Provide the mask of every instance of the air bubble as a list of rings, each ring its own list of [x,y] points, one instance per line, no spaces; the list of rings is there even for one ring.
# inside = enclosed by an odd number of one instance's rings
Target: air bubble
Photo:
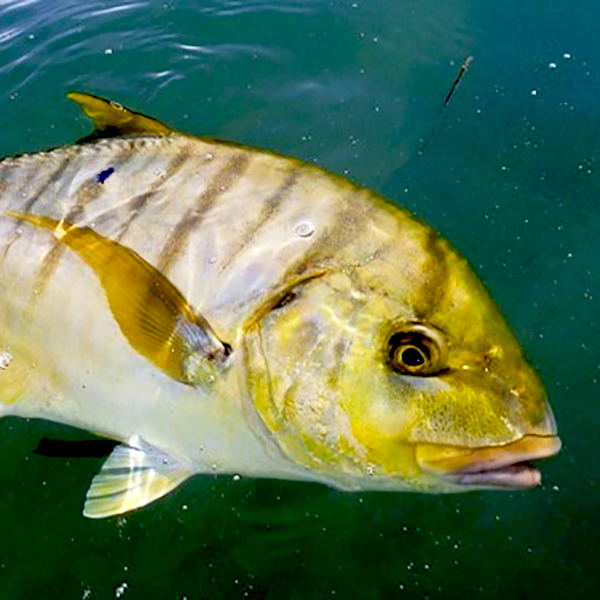
[[[0,352],[0,370],[3,370],[7,368],[11,362],[13,357],[12,356],[9,352]]]
[[[309,237],[314,234],[315,228],[312,222],[306,221],[300,221],[295,227],[295,231],[298,236],[304,238]]]

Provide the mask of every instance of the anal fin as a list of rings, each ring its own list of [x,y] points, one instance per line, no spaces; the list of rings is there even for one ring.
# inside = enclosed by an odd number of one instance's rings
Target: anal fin
[[[165,495],[194,474],[190,468],[168,454],[143,441],[137,434],[129,439],[127,443],[116,447],[105,462],[100,471],[94,478],[87,494],[83,514],[89,518],[103,518],[124,513],[143,506]]]

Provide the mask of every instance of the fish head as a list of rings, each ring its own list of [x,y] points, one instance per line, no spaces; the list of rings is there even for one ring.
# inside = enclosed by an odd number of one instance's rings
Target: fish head
[[[407,218],[395,234],[367,253],[358,240],[353,255],[330,270],[290,285],[289,293],[261,315],[248,338],[248,378],[254,405],[263,423],[284,453],[316,478],[344,489],[413,490],[427,492],[459,492],[474,489],[527,489],[540,484],[540,474],[527,461],[556,455],[561,446],[543,385],[498,308],[466,260],[428,226]]]

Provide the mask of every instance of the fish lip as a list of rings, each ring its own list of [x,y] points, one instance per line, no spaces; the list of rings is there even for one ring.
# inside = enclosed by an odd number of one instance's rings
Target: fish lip
[[[458,486],[466,486],[476,489],[510,489],[514,490],[534,488],[541,483],[541,472],[531,465],[529,461],[547,459],[557,454],[562,446],[558,435],[544,435],[528,434],[515,441],[502,445],[479,448],[466,448],[443,446],[438,446],[439,450],[437,458],[435,445],[422,445],[427,447],[425,453],[417,447],[416,454],[417,462],[424,472],[438,476]]]
[[[501,467],[484,470],[477,472],[462,473],[450,474],[445,477],[455,485],[475,487],[479,489],[496,489],[519,490],[531,489],[541,484],[542,477],[540,471],[529,464],[519,462]]]

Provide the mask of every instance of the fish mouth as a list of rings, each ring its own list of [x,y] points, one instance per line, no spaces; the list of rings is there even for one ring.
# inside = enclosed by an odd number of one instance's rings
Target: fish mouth
[[[480,448],[470,448],[436,444],[419,444],[415,451],[417,462],[424,472],[438,476],[458,486],[466,486],[476,489],[491,489],[522,490],[534,488],[541,483],[541,472],[531,465],[530,461],[550,458],[558,453],[561,447],[561,442],[557,435],[544,436],[529,434],[516,441],[503,445]]]

